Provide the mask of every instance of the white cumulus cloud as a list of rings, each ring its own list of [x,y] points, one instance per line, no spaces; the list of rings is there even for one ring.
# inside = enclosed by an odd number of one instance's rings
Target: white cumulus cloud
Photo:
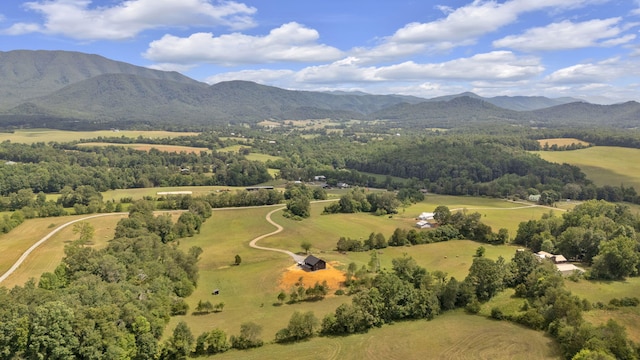
[[[605,19],[597,19],[576,23],[567,20],[561,22],[550,24],[548,26],[529,29],[520,35],[513,35],[502,38],[493,42],[493,47],[512,48],[524,51],[539,51],[573,49],[598,46],[613,46],[628,42],[634,39],[635,35],[631,34],[620,36],[624,30],[618,26],[621,20],[620,17]]]
[[[296,23],[292,22],[270,31],[269,35],[261,36],[252,36],[239,33],[224,34],[217,37],[210,33],[196,33],[186,37],[179,37],[171,35],[166,35],[150,44],[144,56],[150,60],[168,63],[211,63],[229,66],[240,64],[287,62],[308,62],[331,61],[341,57],[342,53],[339,49],[326,45],[318,43],[319,35],[317,31]]]
[[[640,75],[640,65],[633,61],[623,61],[617,57],[608,59],[598,62],[586,63],[578,64],[560,69],[553,72],[545,78],[546,82],[557,84],[576,84],[599,83],[609,83],[621,78]]]
[[[96,40],[100,39],[119,40],[132,38],[144,30],[171,27],[202,26],[210,27],[221,26],[237,29],[249,28],[255,25],[252,16],[256,12],[255,8],[233,1],[189,0],[137,0],[117,1],[113,6],[92,6],[91,0],[43,0],[23,3],[26,9],[39,13],[43,16],[44,21],[36,27],[31,24],[15,23],[10,28],[15,32],[38,31],[51,34],[57,34],[80,40]]]
[[[504,27],[517,21],[520,15],[531,12],[545,10],[561,11],[565,9],[577,8],[592,3],[604,2],[608,0],[513,0],[501,2],[493,0],[475,0],[470,4],[454,9],[447,6],[437,6],[446,16],[430,22],[416,22],[410,23],[399,29],[392,35],[384,39],[380,45],[368,49],[360,48],[356,52],[363,62],[372,62],[425,52],[440,52],[447,51],[456,47],[470,45],[476,43],[477,39],[487,34],[495,32]]]

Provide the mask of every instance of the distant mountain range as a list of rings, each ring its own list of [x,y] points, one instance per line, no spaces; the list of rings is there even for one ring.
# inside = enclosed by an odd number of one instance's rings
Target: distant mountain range
[[[572,98],[550,98],[535,96],[498,97],[484,98],[471,92],[428,99],[398,95],[373,95],[360,92],[328,92],[294,91],[243,81],[232,81],[209,85],[192,79],[178,73],[154,70],[108,59],[97,55],[63,51],[19,51],[0,52],[0,126],[61,122],[88,123],[145,123],[198,125],[236,123],[253,123],[268,119],[274,120],[328,118],[336,119],[387,120],[400,123],[413,123],[419,125],[452,127],[474,122],[493,121],[512,123],[527,123],[547,126],[579,124],[590,125],[637,126],[640,113],[640,104],[633,102],[615,105],[594,105]]]

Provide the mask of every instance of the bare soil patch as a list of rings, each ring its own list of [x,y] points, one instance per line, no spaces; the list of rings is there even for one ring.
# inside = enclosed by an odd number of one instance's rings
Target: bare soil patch
[[[344,286],[345,277],[345,273],[335,268],[340,263],[336,262],[327,263],[326,269],[315,271],[305,271],[297,265],[293,265],[287,268],[280,280],[279,288],[288,292],[293,287],[302,286],[307,287],[314,286],[316,282],[321,283],[326,280],[330,293]]]

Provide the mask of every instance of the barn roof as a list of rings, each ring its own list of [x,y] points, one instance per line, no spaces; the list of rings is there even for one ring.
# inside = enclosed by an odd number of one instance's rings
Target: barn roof
[[[308,265],[313,266],[322,261],[323,263],[324,261],[312,255],[309,255],[304,261],[304,263]]]

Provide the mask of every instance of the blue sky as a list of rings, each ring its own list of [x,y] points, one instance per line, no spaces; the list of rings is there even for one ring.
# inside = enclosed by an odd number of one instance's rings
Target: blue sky
[[[67,50],[98,54],[108,58],[157,69],[178,71],[197,80],[209,83],[237,79],[248,80],[289,89],[318,90],[356,90],[380,94],[393,93],[431,97],[471,91],[483,96],[511,95],[572,96],[599,103],[611,103],[640,99],[640,0],[379,0],[258,0],[236,1],[197,0],[35,0],[31,1],[3,1],[0,7],[0,51],[23,49]]]

